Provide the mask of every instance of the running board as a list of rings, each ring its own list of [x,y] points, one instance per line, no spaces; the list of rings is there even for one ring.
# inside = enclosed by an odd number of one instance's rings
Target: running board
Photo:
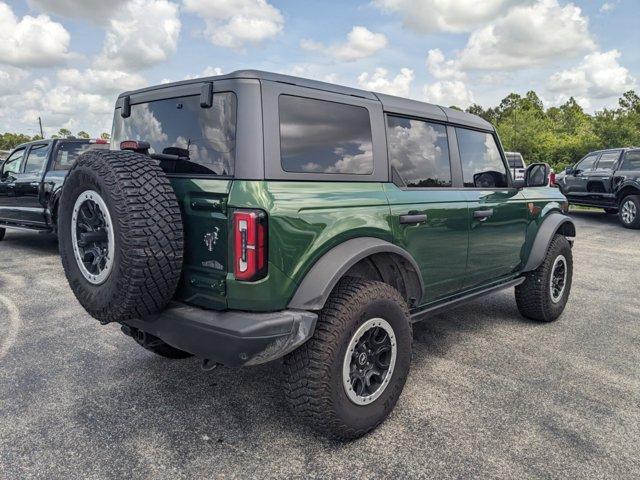
[[[489,294],[505,289],[517,286],[524,282],[525,278],[523,277],[518,277],[518,278],[502,283],[451,299],[443,301],[434,305],[429,306],[425,309],[411,314],[411,322],[414,323],[424,320],[427,315],[439,313]]]

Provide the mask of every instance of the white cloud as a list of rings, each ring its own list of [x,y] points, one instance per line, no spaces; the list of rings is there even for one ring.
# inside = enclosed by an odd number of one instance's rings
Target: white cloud
[[[7,66],[3,67],[0,67],[0,96],[20,93],[24,82],[28,76],[28,72],[24,70],[14,67]]]
[[[115,95],[125,91],[140,88],[147,84],[146,80],[139,74],[115,70],[98,70],[89,68],[83,71],[76,69],[64,69],[57,72],[58,78],[62,84],[73,88],[83,92],[92,92],[107,95]]]
[[[307,39],[303,39],[300,44],[303,49],[310,51],[318,51],[323,52],[339,60],[350,62],[369,57],[387,46],[387,39],[384,34],[372,32],[365,27],[361,26],[354,26],[348,34],[345,42],[327,47],[321,43],[316,42]]]
[[[611,50],[603,53],[597,52],[586,55],[581,64],[574,68],[558,72],[551,76],[548,87],[550,91],[569,95],[600,99],[617,96],[636,87],[636,82],[627,69],[619,64],[618,60],[622,53],[616,50]]]
[[[395,0],[374,0],[374,4],[384,11],[400,13],[403,23],[409,28],[420,33],[427,33],[439,31],[454,32],[466,32],[494,18],[507,11],[509,7],[519,4],[529,3],[533,0]]]
[[[409,96],[411,84],[414,78],[414,72],[407,68],[402,68],[399,74],[392,79],[388,78],[389,72],[383,68],[376,68],[375,72],[371,75],[365,72],[358,76],[358,83],[361,88],[386,94],[407,97]]]
[[[611,11],[615,9],[617,5],[613,2],[604,2],[601,6],[599,10],[600,10],[600,12],[606,13]]]
[[[450,106],[454,105],[463,108],[465,108],[474,102],[474,98],[472,92],[466,87],[465,83],[459,80],[444,80],[429,84],[424,86],[423,92],[426,101],[432,103],[446,106]]]
[[[107,64],[110,68],[132,70],[145,68],[164,61],[175,52],[181,27],[177,4],[164,0],[131,0],[116,11],[110,20],[101,56],[95,64]]]
[[[284,19],[280,11],[265,0],[183,0],[185,10],[198,15],[205,21],[205,35],[213,44],[231,48],[241,48],[247,44],[255,44],[276,36],[283,30]]]
[[[541,0],[533,5],[514,7],[504,16],[482,28],[473,32],[459,58],[462,68],[467,69],[487,69],[492,70],[522,68],[537,64],[541,64],[550,59],[574,57],[582,52],[596,49],[588,27],[588,19],[582,13],[580,8],[572,4],[560,6],[557,0]]]
[[[443,53],[440,49],[433,49],[428,51],[427,62],[427,66],[430,73],[437,79],[463,79],[466,77],[465,73],[460,70],[459,62],[455,60],[446,60]]]
[[[12,11],[11,7],[4,2],[0,2],[0,32],[1,37],[0,46],[0,63],[17,66],[32,67],[48,67],[62,63],[67,59],[70,36],[66,29],[60,24],[52,21],[48,15],[40,15],[36,17],[26,15],[19,20]]]
[[[64,17],[86,19],[99,24],[106,23],[113,13],[117,12],[118,10],[126,0],[84,0],[80,1],[76,0],[28,0],[28,4],[33,8],[48,13],[59,15]]]

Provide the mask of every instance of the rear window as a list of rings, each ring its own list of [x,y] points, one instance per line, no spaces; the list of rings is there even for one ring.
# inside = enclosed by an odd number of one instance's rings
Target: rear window
[[[279,100],[281,162],[283,171],[297,173],[358,174],[364,175],[373,173],[372,135],[368,110],[363,107],[307,98],[285,95],[280,95]]]
[[[518,154],[506,153],[506,157],[510,168],[524,168],[524,164],[522,156]]]
[[[213,94],[213,105],[209,108],[201,108],[199,95],[159,100],[151,102],[131,105],[131,115],[124,119],[117,110],[114,119],[112,144],[116,149],[124,139],[149,142],[151,154],[160,154],[156,157],[161,160],[163,168],[171,173],[198,174],[209,174],[225,176],[233,176],[236,144],[236,95],[231,92]]]
[[[596,171],[611,171],[618,160],[620,156],[620,151],[616,151],[614,152],[607,152],[602,154],[596,168]]]
[[[70,169],[80,155],[91,149],[97,148],[98,149],[104,149],[109,147],[105,144],[94,144],[87,142],[66,142],[58,145],[53,166],[53,170],[58,171],[65,171]]]

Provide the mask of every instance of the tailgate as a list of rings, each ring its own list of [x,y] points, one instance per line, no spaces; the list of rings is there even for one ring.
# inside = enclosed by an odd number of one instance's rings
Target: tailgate
[[[185,238],[184,262],[181,282],[174,299],[200,307],[211,309],[226,309],[226,276],[228,269],[228,236],[227,201],[232,182],[228,180],[176,178],[171,178],[171,182],[181,207]]]

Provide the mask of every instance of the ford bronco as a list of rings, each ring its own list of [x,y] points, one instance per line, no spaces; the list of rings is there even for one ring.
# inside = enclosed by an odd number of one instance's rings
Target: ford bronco
[[[565,215],[566,199],[557,189],[547,188],[548,165],[530,164],[522,181],[514,181],[495,129],[479,117],[430,104],[315,81],[256,71],[239,71],[226,75],[168,84],[120,94],[115,107],[111,150],[85,152],[71,169],[63,187],[59,223],[60,251],[66,275],[78,300],[90,314],[103,323],[116,322],[143,347],[167,357],[199,356],[205,365],[250,366],[283,358],[285,395],[294,412],[317,428],[340,438],[357,438],[379,425],[393,409],[403,389],[411,363],[412,323],[465,301],[505,288],[515,288],[515,299],[522,316],[542,322],[554,321],[563,312],[571,289],[573,222]]]

